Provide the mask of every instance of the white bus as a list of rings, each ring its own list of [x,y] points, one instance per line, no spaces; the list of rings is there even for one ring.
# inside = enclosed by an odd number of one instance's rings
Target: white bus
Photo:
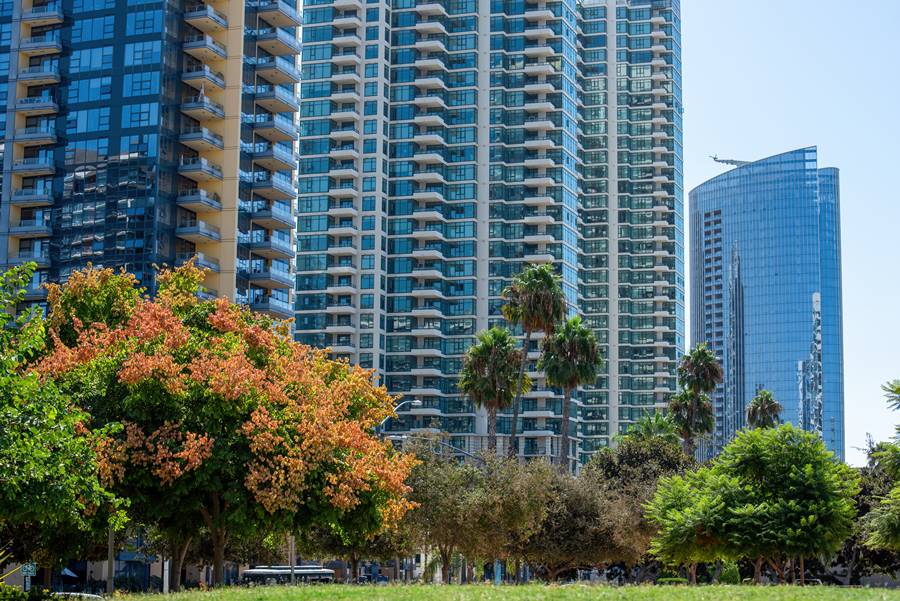
[[[243,584],[251,586],[260,585],[291,584],[291,566],[258,566],[247,570],[242,573],[241,580]],[[318,565],[300,565],[294,567],[294,579],[296,584],[306,584],[329,583],[334,582],[335,571]]]

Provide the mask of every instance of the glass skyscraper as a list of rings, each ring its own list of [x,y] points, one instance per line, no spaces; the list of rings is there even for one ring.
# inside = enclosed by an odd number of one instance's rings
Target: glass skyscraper
[[[225,296],[280,318],[292,318],[297,152],[296,124],[300,14],[296,8],[284,0],[25,0],[0,4],[0,91],[3,97],[3,184],[0,199],[0,264],[11,265],[32,261],[39,265],[27,298],[38,303],[46,296],[40,282],[65,280],[70,272],[87,264],[126,268],[153,292],[156,265],[173,265],[197,256],[197,264],[209,269],[207,294]]]
[[[746,423],[746,407],[759,389],[770,389],[783,407],[781,419],[822,435],[829,449],[844,458],[844,418],[839,193],[838,169],[818,167],[816,147],[795,150],[738,166],[696,187],[690,194],[691,244],[691,343],[708,342],[720,358],[725,372],[724,383],[714,392],[715,432],[700,451],[707,456],[715,455]]]
[[[297,255],[296,339],[332,350],[333,355],[375,370],[392,392],[422,403],[404,406],[388,427],[391,432],[444,431],[453,445],[472,452],[484,445],[485,418],[455,386],[464,355],[478,331],[503,322],[501,292],[526,264],[553,263],[560,275],[570,314],[581,314],[600,339],[606,364],[602,376],[573,400],[570,458],[583,461],[636,418],[663,405],[675,388],[675,361],[684,348],[683,224],[680,17],[678,0],[391,0],[304,0]],[[562,397],[535,369],[539,340],[528,350],[534,387],[523,399],[519,452],[526,457],[558,455]],[[510,415],[503,413],[499,425],[501,453],[509,443]]]

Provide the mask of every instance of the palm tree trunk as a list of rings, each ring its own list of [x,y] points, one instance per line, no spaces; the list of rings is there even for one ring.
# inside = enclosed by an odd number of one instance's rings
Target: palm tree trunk
[[[497,409],[493,406],[488,406],[487,413],[488,422],[487,426],[488,432],[488,449],[491,454],[496,454],[497,444]]]
[[[690,457],[694,457],[694,450],[695,452],[693,436],[689,435],[684,435],[682,443],[683,449],[686,455]]]
[[[507,454],[510,459],[514,458],[518,455],[517,423],[520,411],[520,405],[522,393],[522,389],[529,346],[532,333],[530,330],[525,330],[524,335],[522,360],[519,368],[518,383],[515,398],[513,404],[513,411],[511,429],[510,442]]]
[[[570,467],[569,462],[569,434],[568,434],[570,410],[570,398],[572,393],[572,389],[566,388],[564,394],[562,413],[561,435],[560,442],[559,465],[564,467],[565,471],[569,471]]]

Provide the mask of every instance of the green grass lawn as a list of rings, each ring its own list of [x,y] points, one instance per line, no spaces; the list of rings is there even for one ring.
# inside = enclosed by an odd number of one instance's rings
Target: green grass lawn
[[[729,600],[764,601],[839,601],[900,601],[900,590],[845,588],[813,586],[803,588],[786,586],[710,586],[688,587],[659,586],[621,587],[576,585],[558,586],[533,585],[516,587],[512,586],[493,587],[488,585],[448,586],[364,586],[322,585],[305,587],[277,587],[227,588],[214,591],[181,593],[171,596],[172,601],[498,601],[713,601]]]

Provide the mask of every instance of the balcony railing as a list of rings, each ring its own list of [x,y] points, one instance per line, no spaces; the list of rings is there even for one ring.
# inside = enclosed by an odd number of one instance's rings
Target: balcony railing
[[[220,268],[219,260],[213,257],[209,257],[203,253],[191,252],[181,252],[176,255],[176,263],[180,265],[184,264],[194,258],[194,265],[201,268],[208,269],[214,272],[219,272]]]
[[[196,233],[208,238],[218,240],[220,237],[220,232],[219,228],[202,220],[192,219],[183,219],[178,222],[176,231],[180,231],[182,233]]]
[[[227,18],[210,6],[202,2],[200,3],[193,3],[185,7],[184,19],[191,20],[203,17],[208,18],[217,23],[223,28],[227,28],[228,24]]]
[[[198,95],[185,98],[182,102],[182,108],[186,110],[195,109],[204,109],[219,116],[224,117],[224,106],[212,100],[208,97],[204,95]]]

